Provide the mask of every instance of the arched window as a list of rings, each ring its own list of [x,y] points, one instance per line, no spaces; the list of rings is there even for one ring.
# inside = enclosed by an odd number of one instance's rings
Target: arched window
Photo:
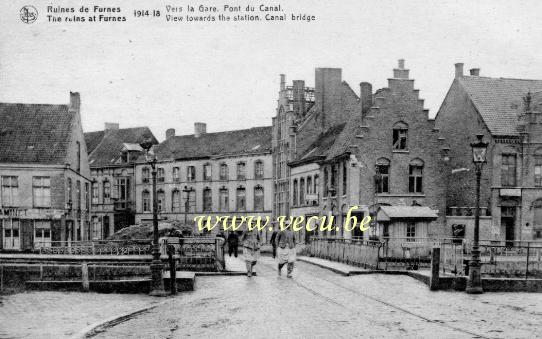
[[[211,181],[212,179],[212,167],[210,163],[205,163],[203,167],[203,180],[207,181]]]
[[[246,176],[246,166],[245,162],[241,162],[237,163],[237,179],[240,180],[245,180]]]
[[[293,181],[293,193],[292,202],[293,206],[297,206],[298,202],[298,181],[299,180],[295,179]]]
[[[174,189],[172,192],[172,212],[174,213],[178,213],[181,211],[180,204],[180,192],[178,189]]]
[[[229,210],[229,192],[227,188],[225,187],[221,187],[219,193],[219,208],[221,212],[228,212]]]
[[[394,124],[393,129],[393,150],[406,150],[407,148],[407,144],[408,126],[407,124],[401,121]]]
[[[165,169],[161,167],[160,166],[157,170],[157,181],[160,182],[164,182],[165,180]]]
[[[375,185],[377,193],[389,193],[389,183],[390,165],[390,161],[385,158],[379,158],[376,163],[376,168]]]
[[[220,166],[219,177],[220,180],[228,180],[229,178],[229,176],[228,165],[224,163],[223,162]]]
[[[300,179],[299,194],[299,204],[301,205],[305,205],[305,179],[303,178]]]
[[[157,193],[157,208],[159,212],[165,211],[165,203],[166,205],[165,198],[165,192],[162,190],[158,190]]]
[[[263,211],[264,209],[264,191],[263,187],[258,185],[259,186],[255,186],[254,191],[254,210],[257,211]]]
[[[205,188],[203,191],[203,211],[212,211],[212,190],[209,188]]]
[[[110,182],[106,179],[103,183],[103,197],[104,203],[108,203],[111,196],[111,186]],[[71,191],[71,188],[70,189]]]
[[[345,161],[343,161],[342,166],[342,195],[346,195],[347,191],[348,183],[348,169],[347,162]]]
[[[318,198],[319,194],[319,176],[318,174],[314,176],[314,185],[313,192]]]
[[[173,182],[179,182],[180,180],[180,171],[179,167],[174,167],[172,171],[172,174]]]
[[[142,193],[142,202],[143,212],[150,212],[151,205],[150,200],[150,193],[148,190],[144,190]]]
[[[424,164],[421,159],[415,159],[410,162],[409,169],[409,193],[423,193],[423,168]]]
[[[195,166],[188,166],[187,169],[187,182],[192,182],[196,180],[196,170]]]
[[[264,174],[264,170],[263,161],[259,160],[256,160],[254,164],[254,175],[255,179],[263,179]]]
[[[236,191],[236,207],[237,211],[246,211],[246,191],[244,187],[238,187]]]
[[[313,193],[312,178],[310,175],[308,178],[307,176],[306,186],[307,188],[306,192],[307,194],[311,194]]]

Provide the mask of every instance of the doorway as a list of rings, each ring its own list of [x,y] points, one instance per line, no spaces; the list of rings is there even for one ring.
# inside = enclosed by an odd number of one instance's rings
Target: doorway
[[[516,206],[501,206],[501,227],[504,227],[505,235],[506,247],[514,247],[515,234]]]

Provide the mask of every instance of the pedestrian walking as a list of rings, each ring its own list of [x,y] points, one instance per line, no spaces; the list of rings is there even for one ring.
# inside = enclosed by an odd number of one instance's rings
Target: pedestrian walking
[[[243,244],[243,254],[245,261],[247,269],[247,277],[251,277],[253,273],[253,267],[255,266],[260,255],[260,237],[259,232],[254,229],[248,230],[244,233],[242,238]]]
[[[217,239],[221,239],[223,240],[218,240],[219,242],[218,244],[221,248],[222,249],[222,253],[224,253],[224,249],[226,241],[226,237],[222,230],[218,232],[216,236]]]
[[[228,253],[231,258],[232,254],[233,253],[235,257],[238,257],[238,248],[239,238],[236,232],[232,231],[233,232],[230,232],[227,239],[228,245]]]
[[[277,254],[277,238],[276,240],[277,234],[277,230],[273,230],[270,240],[270,242],[272,246],[272,253],[273,259],[275,259]]]
[[[296,243],[294,234],[292,230],[288,228],[277,233],[277,242],[278,246],[277,250],[278,264],[278,275],[281,276],[282,272],[282,267],[287,264],[287,277],[291,279],[294,266],[296,259]]]

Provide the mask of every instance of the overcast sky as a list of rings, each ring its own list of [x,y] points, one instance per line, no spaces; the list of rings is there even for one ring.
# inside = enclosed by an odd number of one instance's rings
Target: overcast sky
[[[133,19],[132,11],[137,8],[160,9],[163,17],[166,4],[185,5],[196,1],[55,1],[53,5],[70,6],[91,5],[120,6],[129,22],[117,24],[100,24],[46,23],[46,9],[49,1],[16,0],[0,2],[0,102],[68,103],[70,90],[81,92],[83,126],[86,132],[103,129],[104,122],[119,122],[122,127],[149,126],[161,141],[166,128],[174,127],[179,135],[193,133],[193,122],[205,121],[209,132],[269,125],[276,108],[280,73],[285,73],[288,81],[301,78],[313,87],[315,67],[338,67],[343,69],[343,77],[358,94],[360,81],[372,82],[374,89],[385,87],[399,58],[404,58],[426,107],[434,117],[453,79],[455,62],[464,62],[466,74],[469,68],[480,67],[482,76],[542,79],[541,26],[542,1],[363,1],[357,0],[315,1],[201,1],[207,4],[282,4],[287,12],[312,14],[318,17],[316,22],[258,23],[167,23],[164,18]],[[19,18],[19,9],[29,3],[39,10],[38,22],[24,25]]]

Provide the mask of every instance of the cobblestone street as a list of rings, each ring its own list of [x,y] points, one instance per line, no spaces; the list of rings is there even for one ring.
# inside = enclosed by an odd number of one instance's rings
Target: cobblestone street
[[[523,337],[530,338],[542,336],[542,295],[522,293],[491,293],[475,296],[457,292],[430,292],[425,284],[405,276],[375,275],[364,275],[344,277],[309,264],[297,262],[293,279],[278,277],[273,259],[263,257],[257,266],[258,276],[250,279],[242,276],[232,277],[197,277],[196,291],[181,294],[171,302],[109,329],[97,337],[102,338],[183,338],[188,337],[267,338],[274,337],[297,338],[330,337],[384,337],[471,338],[475,337],[496,338]]]

